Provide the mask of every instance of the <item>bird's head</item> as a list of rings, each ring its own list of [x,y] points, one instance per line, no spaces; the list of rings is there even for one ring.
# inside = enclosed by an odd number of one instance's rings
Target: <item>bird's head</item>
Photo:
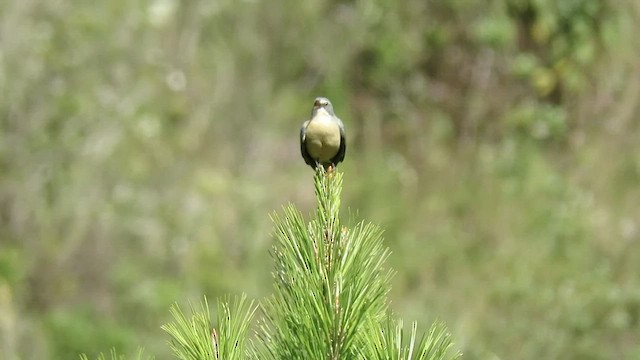
[[[317,113],[323,109],[331,115],[335,115],[334,112],[333,107],[331,103],[327,98],[323,97],[317,97],[314,102],[312,113],[312,117],[313,116]]]

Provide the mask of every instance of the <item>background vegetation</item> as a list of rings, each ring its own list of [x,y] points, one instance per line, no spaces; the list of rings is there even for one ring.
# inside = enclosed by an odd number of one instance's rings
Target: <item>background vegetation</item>
[[[329,96],[348,130],[343,203],[363,218],[383,226],[395,271],[392,308],[402,316],[427,324],[442,318],[467,359],[634,359],[640,357],[640,116],[640,2],[629,0],[358,1],[170,0],[53,1],[11,0],[0,2],[0,351],[6,359],[69,359],[84,351],[91,355],[114,346],[121,352],[134,354],[139,344],[160,358],[170,357],[160,325],[168,321],[170,303],[244,291],[257,300],[271,293],[270,213],[290,201],[306,212],[314,208],[312,172],[301,160],[296,137],[316,95]]]

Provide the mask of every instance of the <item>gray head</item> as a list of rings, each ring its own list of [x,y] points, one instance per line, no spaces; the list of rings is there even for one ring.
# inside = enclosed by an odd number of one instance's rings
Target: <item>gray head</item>
[[[332,104],[331,103],[328,98],[322,97],[317,97],[314,102],[313,108],[312,111],[312,118],[315,116],[319,109],[324,109],[331,115],[335,115]]]

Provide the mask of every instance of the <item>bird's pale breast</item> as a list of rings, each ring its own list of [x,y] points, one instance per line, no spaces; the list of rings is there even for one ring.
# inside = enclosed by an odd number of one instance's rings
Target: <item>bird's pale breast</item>
[[[321,162],[326,162],[332,159],[338,152],[340,145],[340,129],[337,123],[328,115],[319,115],[311,121],[309,123],[306,129],[306,142],[307,150],[312,157],[319,160]]]

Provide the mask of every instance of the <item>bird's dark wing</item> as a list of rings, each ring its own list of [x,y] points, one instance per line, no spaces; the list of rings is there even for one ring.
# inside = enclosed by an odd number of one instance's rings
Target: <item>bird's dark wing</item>
[[[331,159],[332,163],[336,165],[344,160],[344,159],[346,152],[346,140],[344,126],[342,122],[339,118],[335,117],[339,126],[340,130],[340,144],[339,149],[336,155]]]
[[[308,152],[306,145],[306,129],[309,122],[309,120],[308,120],[303,123],[303,124],[300,130],[300,146],[301,154],[306,164],[310,166],[315,169],[316,165],[315,161]]]

